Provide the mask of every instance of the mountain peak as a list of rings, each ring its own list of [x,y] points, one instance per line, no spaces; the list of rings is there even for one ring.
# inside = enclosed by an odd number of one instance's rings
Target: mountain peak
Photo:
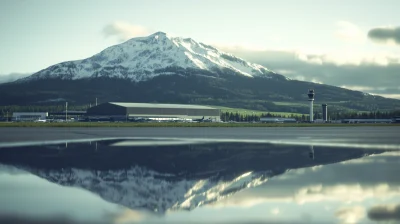
[[[198,42],[190,38],[172,37],[164,32],[159,31],[146,37],[141,37],[133,38],[119,45],[112,46],[89,58],[82,60],[60,63],[38,72],[24,80],[56,78],[73,79],[107,77],[129,79],[136,82],[145,81],[160,75],[182,75],[182,70],[187,75],[192,73],[195,70],[203,70],[217,77],[222,71],[227,74],[236,75],[238,74],[249,77],[261,76],[266,78],[283,77],[274,73],[263,66],[247,62],[230,54],[222,52],[217,49]]]

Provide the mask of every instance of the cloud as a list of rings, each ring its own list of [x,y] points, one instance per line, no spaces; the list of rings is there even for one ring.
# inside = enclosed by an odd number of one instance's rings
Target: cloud
[[[234,49],[230,48],[223,48],[223,46],[217,46],[222,50],[226,51],[251,62],[260,64],[278,73],[283,70],[282,74],[292,79],[304,81],[315,81],[330,85],[341,86],[345,86],[350,89],[364,91],[373,94],[392,97],[400,99],[400,89],[397,87],[400,82],[400,77],[398,72],[400,69],[400,56],[386,52],[382,52],[374,54],[365,54],[350,52],[335,52],[326,53],[301,49],[295,50],[283,49],[256,51],[238,47]],[[356,87],[363,87],[363,90]],[[384,86],[386,89],[379,89]]]
[[[345,223],[356,223],[365,217],[365,210],[364,208],[360,206],[355,206],[357,207],[352,207],[342,208],[338,209],[335,213],[335,216],[339,219]]]
[[[336,37],[347,42],[352,42],[361,43],[365,41],[366,39],[364,32],[357,26],[356,25],[346,21],[340,21],[336,23],[336,25],[337,29],[335,33]]]
[[[391,198],[400,197],[400,192],[398,186],[390,186],[385,183],[380,183],[382,184],[370,185],[351,184],[333,185],[325,185],[319,184],[301,187],[301,186],[280,187],[275,189],[270,186],[268,188],[271,192],[267,193],[257,194],[257,191],[254,191],[255,194],[246,195],[246,192],[240,197],[230,198],[224,201],[221,201],[211,206],[218,207],[242,207],[246,208],[265,203],[270,203],[274,204],[279,203],[294,203],[297,205],[303,205],[315,203],[321,203],[326,204],[330,202],[355,203],[361,203],[369,199],[373,199],[386,200]],[[276,210],[271,210],[271,213],[276,212]]]
[[[119,213],[120,214],[115,214],[113,218],[114,220],[114,224],[126,223],[131,222],[137,222],[141,221],[145,218],[146,214],[144,212],[134,211],[136,210],[125,209],[125,210]]]
[[[243,58],[250,60],[260,61],[260,59],[264,57],[264,61],[274,62],[279,61],[302,61],[310,64],[325,65],[334,65],[338,66],[349,65],[355,66],[368,65],[387,66],[391,64],[400,64],[400,54],[397,54],[385,51],[369,53],[359,52],[349,49],[344,50],[340,49],[335,51],[324,52],[318,49],[306,48],[302,47],[294,49],[268,49],[264,47],[256,45],[250,45],[245,43],[241,45],[239,44],[212,44],[217,48]],[[281,70],[287,70],[286,68]]]
[[[397,167],[400,156],[400,152],[396,151],[389,151],[360,159],[352,160],[326,166],[313,167],[288,171],[282,175],[273,177],[264,185],[241,192],[230,198],[218,202],[219,206],[246,207],[252,207],[260,204],[271,205],[270,209],[280,207],[278,203],[301,205],[306,208],[309,205],[322,204],[327,206],[339,204],[357,205],[368,203],[372,201],[378,201],[383,202],[388,200],[392,201],[400,198],[400,181],[397,173],[394,168]],[[281,214],[285,213],[281,209]],[[363,173],[366,175],[359,175]]]
[[[279,208],[275,208],[271,210],[271,214],[276,215],[278,215],[280,213],[280,209]]]
[[[251,43],[243,42],[226,43],[226,42],[223,43],[219,42],[215,42],[210,44],[215,47],[224,51],[230,52],[231,51],[251,51],[260,52],[268,50],[264,46]]]
[[[379,95],[386,98],[400,99],[400,94],[377,94],[375,95]]]
[[[356,90],[357,91],[368,92],[374,90],[375,88],[368,86],[358,86],[356,85],[350,86],[343,85],[341,86],[340,87],[348,89]]]
[[[385,28],[377,28],[371,29],[368,33],[368,37],[373,41],[378,43],[389,44],[394,43],[400,45],[400,27],[387,27]]]
[[[111,23],[105,26],[102,31],[105,37],[117,37],[120,41],[124,41],[134,37],[142,36],[146,36],[152,33],[148,28],[138,25],[131,24],[126,22],[119,21]]]
[[[398,205],[381,205],[372,207],[368,212],[368,218],[375,221],[381,221],[396,220],[400,220],[400,204]]]
[[[358,184],[348,185],[340,185],[328,186],[316,185],[300,188],[294,196],[294,200],[299,204],[309,203],[313,202],[330,201],[357,202],[361,202],[368,198],[388,198],[398,196],[400,196],[400,192],[396,188],[392,188],[388,185],[384,183],[373,186],[363,186]]]
[[[376,53],[372,54],[359,54],[349,50],[350,51],[343,51],[333,52],[318,54],[311,54],[303,52],[294,52],[299,60],[312,64],[316,64],[320,65],[325,64],[331,64],[340,66],[345,65],[351,65],[356,66],[365,65],[369,65],[386,66],[390,64],[400,64],[400,55],[395,55],[385,52]]]
[[[12,82],[18,79],[26,77],[32,74],[30,73],[10,73],[12,74],[8,74],[0,75],[0,83],[3,83]]]

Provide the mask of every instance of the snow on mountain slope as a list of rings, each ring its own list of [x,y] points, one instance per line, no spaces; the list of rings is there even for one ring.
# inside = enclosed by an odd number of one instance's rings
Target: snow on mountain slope
[[[54,170],[50,171],[25,169],[43,178],[55,183],[65,186],[77,187],[85,189],[97,194],[105,200],[134,209],[146,209],[158,213],[163,213],[169,210],[190,210],[200,206],[214,202],[231,195],[243,189],[260,185],[267,181],[268,173],[246,173],[241,175],[230,181],[222,181],[217,178],[193,178],[187,179],[176,176],[172,174],[163,174],[152,171],[146,168],[136,166],[126,170],[114,170],[104,171],[73,169]]]
[[[268,78],[276,76],[281,76],[260,65],[247,62],[230,54],[222,52],[210,46],[197,42],[190,38],[171,37],[163,32],[158,32],[146,37],[133,38],[119,45],[112,46],[93,56],[87,59],[60,63],[40,71],[23,80],[29,80],[50,78],[77,79],[95,77],[109,77],[126,78],[136,82],[147,80],[159,75],[166,75],[175,74],[174,68],[193,69],[197,69],[206,70],[212,72],[223,69],[227,69],[235,73],[250,77],[261,76]]]

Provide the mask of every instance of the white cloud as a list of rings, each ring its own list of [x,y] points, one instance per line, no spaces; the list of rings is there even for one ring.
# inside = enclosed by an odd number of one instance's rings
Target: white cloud
[[[358,91],[367,92],[375,89],[375,88],[368,86],[358,86],[352,85],[354,86],[348,85],[344,85],[340,86],[340,87],[344,88]]]
[[[294,203],[298,205],[304,205],[310,203],[322,203],[327,204],[328,202],[357,203],[361,203],[368,199],[374,199],[385,200],[396,197],[400,197],[400,186],[390,186],[386,183],[371,185],[373,186],[356,184],[348,185],[312,185],[303,187],[296,189],[288,188],[279,193],[279,195],[271,195],[252,197],[235,197],[224,200],[210,206],[213,207],[252,207],[260,204],[269,203]],[[269,210],[272,214],[277,213],[276,207]],[[280,209],[278,213],[281,213]]]
[[[383,91],[392,90],[386,87],[378,87],[366,86],[348,85],[341,85],[340,87],[357,91],[359,91],[371,94],[372,95],[378,95],[388,98],[400,99],[400,94],[398,94],[382,93]]]
[[[356,25],[347,21],[340,21],[336,23],[336,25],[337,29],[335,33],[335,36],[342,40],[347,41],[345,42],[360,43],[364,43],[366,40],[366,34]]]
[[[340,86],[344,86],[351,89],[370,93],[390,98],[400,99],[400,89],[398,89],[400,76],[398,74],[400,67],[400,51],[393,49],[387,49],[374,51],[370,51],[361,49],[336,49],[329,51],[316,48],[301,47],[294,49],[281,49],[277,48],[267,49],[266,47],[253,45],[254,46],[247,45],[243,46],[237,45],[229,47],[229,46],[220,45],[216,47],[248,61],[260,64],[268,68],[289,78],[302,81],[309,81],[331,85]],[[382,86],[386,87],[386,90],[377,89]]]
[[[274,71],[276,72],[283,75],[296,74],[296,72],[292,70],[279,69]]]
[[[400,94],[384,94],[380,93],[375,95],[379,95],[386,98],[400,99]]]
[[[313,78],[312,77],[311,82],[319,84],[323,84],[323,82],[315,78]]]
[[[364,218],[366,213],[364,208],[360,206],[355,206],[357,207],[350,207],[342,208],[338,209],[335,213],[335,216],[342,221],[342,222],[351,224],[354,223],[359,223],[357,222]]]
[[[400,189],[396,187],[392,189],[387,183],[384,183],[373,186],[362,186],[358,184],[352,185],[342,185],[326,186],[318,185],[310,186],[299,189],[297,193],[295,194],[294,199],[297,203],[301,204],[313,202],[328,201],[356,202],[361,202],[368,198],[388,198],[396,196],[400,196]]]
[[[211,45],[223,51],[228,51],[226,52],[233,51],[252,51],[259,52],[269,50],[264,46],[246,42],[232,42],[228,43],[226,42],[222,43],[218,42],[213,42],[215,43],[211,43]]]
[[[326,51],[316,48],[308,47],[286,48],[270,48],[260,45],[245,43],[215,43],[211,45],[219,49],[233,54],[239,56],[243,53],[262,56],[263,54],[267,56],[268,60],[272,61],[279,60],[299,60],[310,64],[323,65],[332,65],[341,66],[350,65],[355,66],[368,65],[387,66],[391,64],[400,64],[400,53],[398,52],[379,51],[371,52],[364,52],[360,50],[350,49],[341,49]],[[277,58],[271,58],[273,53]],[[284,55],[286,58],[279,58]],[[288,58],[289,54],[292,58]],[[283,69],[281,70],[287,71],[287,69]]]
[[[12,82],[18,79],[26,77],[32,74],[30,73],[13,73],[9,74],[3,74],[5,75],[0,74],[0,83],[3,83]]]
[[[350,51],[345,51],[329,52],[317,54],[312,54],[302,51],[295,51],[297,58],[302,61],[312,64],[322,65],[323,64],[331,64],[340,66],[345,65],[352,65],[356,66],[365,65],[369,65],[386,66],[390,64],[400,64],[400,55],[393,54],[388,52],[378,52],[371,54]]]
[[[279,208],[275,208],[271,210],[271,214],[276,215],[278,215],[280,213],[280,209]]]
[[[138,25],[132,24],[125,22],[121,21],[117,21],[107,25],[103,28],[103,34],[107,37],[114,36],[118,37],[119,40],[124,41],[134,37],[145,36],[146,36],[152,33],[148,28]]]

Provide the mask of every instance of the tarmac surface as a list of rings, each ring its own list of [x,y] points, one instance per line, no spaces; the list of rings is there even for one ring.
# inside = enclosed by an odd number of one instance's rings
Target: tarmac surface
[[[9,144],[35,142],[44,142],[60,140],[64,141],[73,140],[134,137],[132,138],[172,138],[185,139],[190,138],[212,140],[228,140],[237,141],[241,140],[264,141],[275,143],[302,144],[319,144],[336,146],[345,145],[373,145],[383,147],[389,147],[393,149],[400,149],[400,126],[357,126],[351,127],[347,126],[345,127],[266,127],[254,128],[256,127],[244,128],[239,127],[231,128],[209,127],[170,127],[166,128],[158,127],[142,127],[98,128],[60,128],[50,127],[28,128],[19,127],[5,128],[0,128],[0,147]]]

